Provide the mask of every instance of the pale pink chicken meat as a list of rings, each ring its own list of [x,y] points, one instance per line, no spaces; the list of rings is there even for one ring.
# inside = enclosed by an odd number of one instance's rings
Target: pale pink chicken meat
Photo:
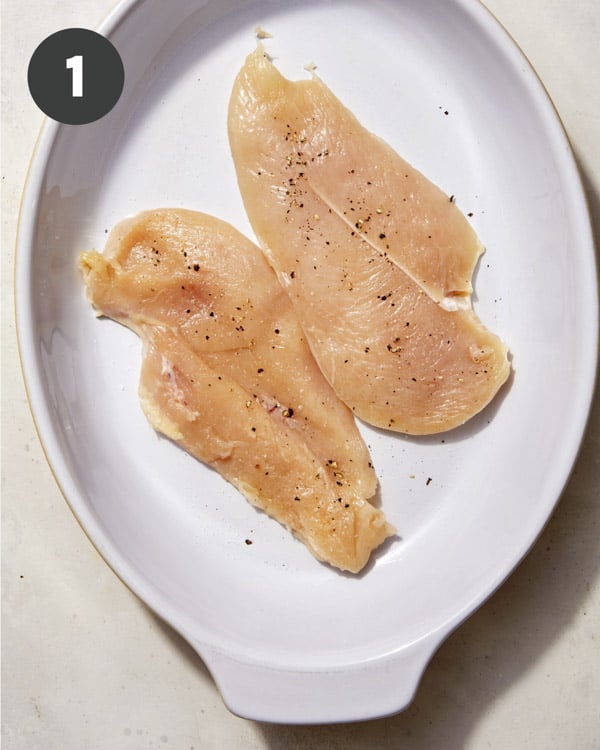
[[[321,370],[342,400],[367,423],[400,432],[422,434],[439,432],[461,425],[490,402],[510,373],[507,350],[498,337],[484,327],[470,305],[471,277],[482,247],[472,227],[450,197],[359,123],[317,76],[294,82],[283,77],[260,47],[248,57],[234,84],[227,116],[230,144],[244,205],[257,238],[292,301]]]
[[[139,391],[142,407],[152,425],[219,473],[241,491],[248,500],[287,527],[304,542],[316,557],[340,569],[357,572],[365,566],[373,550],[396,531],[370,502],[378,486],[370,457],[349,409],[343,405],[323,377],[311,353],[292,306],[259,248],[223,221],[196,212],[180,210],[147,211],[114,227],[103,254],[88,251],[79,256],[89,298],[96,310],[132,328],[145,342]]]

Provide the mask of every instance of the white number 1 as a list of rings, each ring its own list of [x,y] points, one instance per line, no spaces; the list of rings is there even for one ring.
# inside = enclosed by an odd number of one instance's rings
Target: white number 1
[[[83,97],[83,55],[77,55],[66,59],[66,68],[72,69],[72,97]]]

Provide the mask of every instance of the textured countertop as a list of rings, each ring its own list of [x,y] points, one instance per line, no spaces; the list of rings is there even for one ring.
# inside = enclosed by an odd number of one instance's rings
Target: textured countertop
[[[73,26],[95,28],[114,3],[110,0],[2,1],[2,609],[2,745],[5,750],[125,750],[145,748],[188,750],[319,748],[353,750],[447,750],[495,748],[543,750],[592,750],[600,748],[600,400],[597,390],[588,429],[577,464],[556,511],[532,551],[502,587],[443,644],[430,663],[411,707],[394,717],[350,725],[292,727],[261,724],[237,718],[225,708],[207,670],[191,649],[130,593],[98,555],[68,509],[46,462],[30,416],[19,366],[12,304],[14,243],[20,198],[32,152],[43,118],[26,89],[26,68],[34,48],[51,32]],[[596,0],[488,0],[487,4],[529,57],[558,109],[578,159],[597,236],[600,229],[600,3]]]

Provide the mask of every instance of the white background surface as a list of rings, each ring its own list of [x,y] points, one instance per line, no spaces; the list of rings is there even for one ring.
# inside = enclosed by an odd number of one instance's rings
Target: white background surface
[[[12,311],[13,250],[19,200],[42,115],[30,99],[26,86],[26,67],[36,45],[53,31],[70,26],[95,27],[114,3],[104,0],[38,2],[5,0],[2,5],[2,294],[3,622],[2,655],[3,749],[85,749],[174,748],[188,750],[220,748],[383,748],[471,749],[488,748],[600,748],[600,495],[600,400],[596,398],[587,436],[576,468],[557,510],[534,549],[505,585],[441,647],[429,666],[412,707],[398,716],[350,726],[292,727],[261,725],[234,717],[224,707],[208,673],[190,648],[135,599],[100,559],[70,513],[45,462],[27,406],[18,361]],[[490,0],[487,4],[516,39],[537,70],[559,110],[578,158],[598,234],[600,227],[600,9],[599,0]]]

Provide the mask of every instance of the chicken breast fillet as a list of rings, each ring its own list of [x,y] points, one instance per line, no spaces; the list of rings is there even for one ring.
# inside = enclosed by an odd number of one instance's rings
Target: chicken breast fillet
[[[357,572],[365,566],[373,550],[395,531],[380,511],[368,502],[378,487],[370,457],[351,414],[324,379],[310,351],[292,305],[258,247],[226,223],[201,213],[182,210],[147,211],[116,226],[110,235],[104,253],[82,252],[79,263],[84,275],[88,296],[96,310],[130,327],[144,339],[144,353],[139,391],[143,410],[153,426],[220,473],[253,503],[296,534],[316,557],[340,569]]]
[[[283,77],[260,47],[248,57],[234,84],[227,116],[230,144],[244,205],[257,238],[292,301],[321,370],[338,395],[360,417],[373,425],[405,433],[420,434],[440,432],[462,424],[488,404],[510,373],[506,348],[497,336],[484,327],[471,307],[471,274],[483,248],[468,221],[446,194],[359,123],[318,77],[294,82]]]

